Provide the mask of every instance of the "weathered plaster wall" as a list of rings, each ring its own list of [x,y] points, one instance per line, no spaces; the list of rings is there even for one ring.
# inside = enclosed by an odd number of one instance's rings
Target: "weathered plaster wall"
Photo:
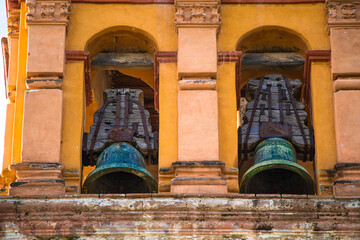
[[[177,46],[177,40],[174,23],[174,6],[170,4],[163,5],[153,4],[148,5],[146,4],[142,5],[138,4],[134,5],[128,4],[72,4],[71,14],[67,42],[67,50],[85,50],[86,44],[90,38],[94,37],[98,33],[106,29],[113,27],[122,26],[127,27],[127,31],[133,28],[139,29],[148,35],[157,45],[159,51],[167,51],[176,50]]]
[[[360,198],[342,198],[284,195],[230,195],[216,196],[155,194],[99,195],[72,195],[57,197],[39,197],[17,198],[5,196],[0,197],[0,239],[155,239],[304,239],[360,239]]]
[[[62,133],[61,156],[61,162],[65,167],[65,169],[80,169],[82,149],[82,140],[84,117],[84,85],[83,62],[67,62],[65,70],[65,75],[63,81],[63,91],[64,95],[63,104],[63,124]]]
[[[160,65],[159,101],[160,102],[159,115],[159,168],[166,168],[170,167],[172,162],[178,161],[178,102],[177,104],[178,96],[178,88],[177,67],[176,63],[167,63]]]
[[[247,33],[259,27],[268,26],[275,26],[287,28],[293,33],[296,33],[308,46],[309,50],[328,50],[330,47],[329,38],[326,32],[326,14],[323,3],[319,3],[315,4],[233,4],[222,4],[221,18],[222,22],[218,42],[218,49],[223,51],[235,49],[239,40]]]
[[[311,73],[312,95],[313,115],[313,119],[315,138],[315,148],[316,172],[318,177],[318,181],[322,181],[323,178],[330,180],[326,170],[332,170],[336,162],[336,154],[335,131],[334,120],[333,97],[333,83],[331,79],[330,63],[313,63]],[[318,189],[319,193],[326,189]]]
[[[235,73],[235,63],[220,63],[218,66],[218,77],[217,81],[219,121],[219,149],[220,161],[225,162],[226,166],[231,167],[237,167],[238,162],[237,155],[237,113],[236,106]]]

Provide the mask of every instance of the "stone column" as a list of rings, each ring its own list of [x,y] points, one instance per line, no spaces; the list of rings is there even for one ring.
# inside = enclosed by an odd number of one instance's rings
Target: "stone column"
[[[27,90],[24,99],[24,109],[23,122],[21,163],[11,165],[12,169],[16,170],[17,180],[10,185],[9,195],[56,195],[65,193],[65,185],[62,176],[63,165],[60,163],[63,93],[61,89],[65,63],[65,46],[66,28],[68,21],[70,1],[41,1],[29,0],[25,3],[29,10],[27,14],[28,36],[27,83]]]
[[[178,161],[172,164],[175,173],[175,177],[171,183],[171,193],[228,193],[224,171],[224,163],[219,160],[218,114],[218,103],[216,87],[217,67],[217,34],[220,24],[220,1],[216,0],[206,1],[182,0],[177,0],[175,3],[175,22],[178,33],[178,114]]]
[[[341,1],[337,0],[327,0],[328,22],[328,26],[330,35],[331,51],[331,71],[334,84],[334,98],[335,128],[337,151],[337,163],[335,166],[335,171],[334,194],[340,196],[360,196],[360,96],[360,1],[346,0]]]

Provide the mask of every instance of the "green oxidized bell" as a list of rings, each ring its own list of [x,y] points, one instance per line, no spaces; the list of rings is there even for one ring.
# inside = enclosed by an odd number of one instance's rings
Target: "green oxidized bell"
[[[297,164],[296,152],[291,143],[281,138],[270,138],[265,140],[256,147],[255,151],[254,166],[247,170],[241,181],[240,188],[241,193],[284,194],[314,194],[314,182],[309,174],[301,165]]]
[[[129,144],[124,142],[120,143],[115,143],[104,150],[99,157],[96,164],[96,169],[89,174],[84,184],[84,192],[87,193],[105,194],[110,193],[151,193],[157,191],[157,183],[150,173],[145,168],[145,162],[140,152]]]

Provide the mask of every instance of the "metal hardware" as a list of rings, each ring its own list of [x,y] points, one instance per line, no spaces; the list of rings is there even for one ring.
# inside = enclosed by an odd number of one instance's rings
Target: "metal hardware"
[[[238,129],[238,144],[239,142],[238,152],[239,160],[248,160],[250,132],[252,137],[251,142],[253,143],[257,141],[254,136],[258,130],[258,140],[276,137],[280,137],[292,141],[303,161],[313,161],[314,149],[312,130],[309,128],[309,133],[305,132],[305,126],[300,118],[298,106],[294,97],[293,92],[288,79],[284,76],[278,75],[277,77],[270,77],[271,84],[268,76],[260,78],[259,83],[251,85],[256,89],[251,110],[251,114],[248,123],[241,128]],[[264,115],[266,114],[264,101],[266,101],[267,109],[267,119]],[[273,98],[275,98],[278,105],[272,105]],[[272,95],[272,91],[277,91],[277,95]],[[295,139],[299,139],[299,136],[302,140],[298,143]],[[247,127],[246,131],[242,132],[241,129]],[[266,87],[263,86],[266,80]],[[251,129],[255,126],[258,129]],[[258,122],[258,124],[254,125],[254,122]],[[294,136],[292,132],[297,132]],[[273,86],[277,86],[278,87],[274,89]],[[273,81],[277,81],[276,85]],[[245,134],[244,138],[241,136]],[[284,109],[286,115],[284,115]]]
[[[83,165],[85,166],[89,165],[93,166],[97,164],[96,163],[94,157],[94,149],[97,137],[99,133],[100,127],[104,117],[105,109],[112,103],[116,103],[116,110],[115,125],[108,134],[109,144],[113,142],[132,142],[135,134],[138,130],[139,122],[132,122],[132,129],[128,129],[129,121],[129,114],[133,114],[133,104],[135,104],[139,107],[141,119],[141,122],[143,127],[147,152],[147,161],[150,163],[152,151],[157,151],[157,144],[154,144],[154,148],[151,147],[149,131],[148,126],[145,115],[145,109],[139,101],[135,99],[131,99],[129,93],[125,93],[124,122],[124,126],[120,126],[121,95],[123,94],[118,90],[116,94],[116,99],[113,99],[106,101],[100,110],[99,116],[97,120],[95,130],[91,140],[91,143],[89,149],[86,148],[87,144],[83,144],[83,152],[85,152],[86,157],[83,158]],[[84,134],[84,136],[88,134]]]

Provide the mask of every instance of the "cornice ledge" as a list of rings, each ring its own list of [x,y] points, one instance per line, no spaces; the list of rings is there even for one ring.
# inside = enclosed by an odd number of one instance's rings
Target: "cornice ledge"
[[[167,234],[215,234],[234,233],[240,230],[245,231],[271,230],[271,233],[280,236],[285,232],[290,232],[291,237],[309,234],[326,234],[329,230],[333,236],[346,236],[350,233],[355,238],[359,236],[360,199],[356,197],[337,199],[332,196],[276,195],[243,195],[237,194],[208,196],[198,195],[189,196],[185,195],[143,194],[110,194],[108,195],[69,195],[61,197],[39,196],[17,198],[9,196],[0,196],[0,226],[5,233],[22,233],[16,238],[28,236],[65,236],[69,234],[83,236],[90,234],[94,236],[121,236],[138,234],[156,236]]]

